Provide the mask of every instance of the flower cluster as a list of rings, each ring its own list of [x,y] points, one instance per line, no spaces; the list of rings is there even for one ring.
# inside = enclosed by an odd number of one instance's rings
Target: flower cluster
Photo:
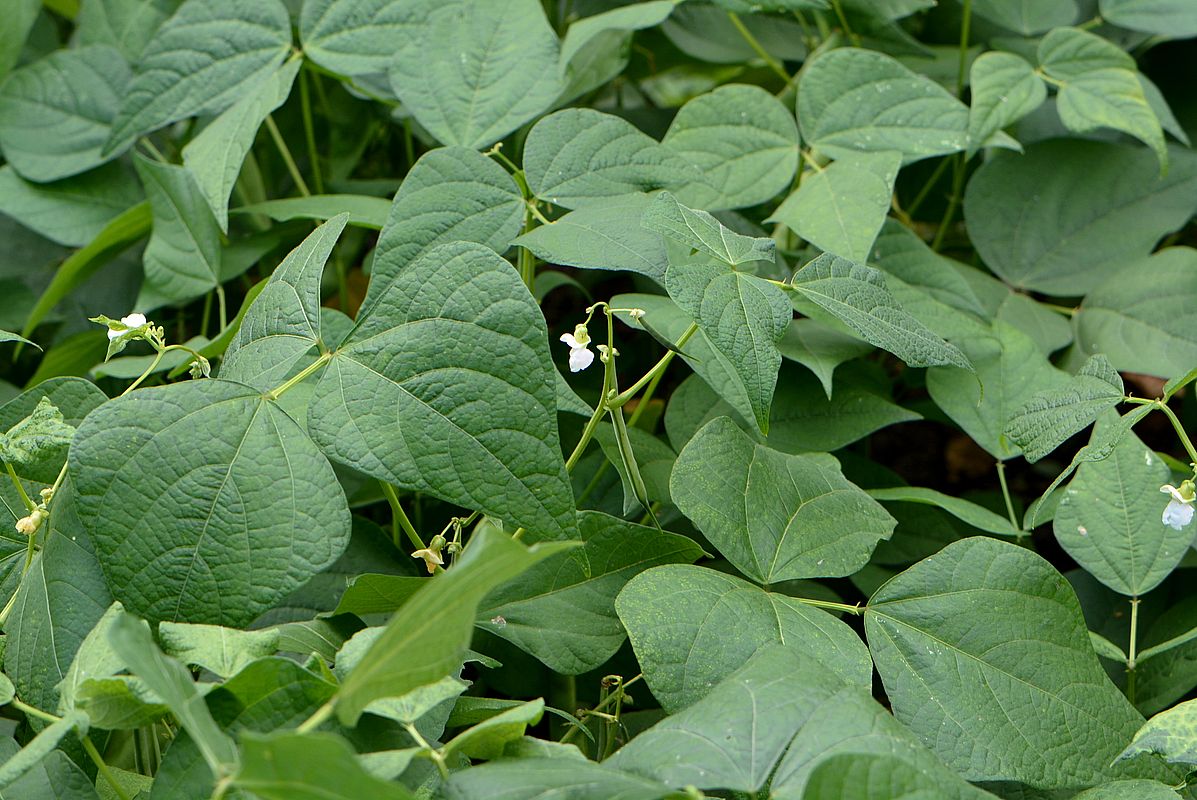
[[[1161,487],[1160,491],[1171,496],[1162,516],[1162,522],[1175,530],[1181,530],[1191,522],[1194,516],[1194,502],[1197,498],[1197,490],[1192,480],[1184,480],[1178,488],[1169,484]]]

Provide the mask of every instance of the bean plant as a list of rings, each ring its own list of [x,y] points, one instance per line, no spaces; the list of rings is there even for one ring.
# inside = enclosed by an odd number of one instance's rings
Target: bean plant
[[[1160,800],[1197,795],[1197,594],[1193,594],[1197,348],[1197,98],[1193,78],[1197,4],[1186,0],[5,0],[0,27],[0,462],[0,655],[0,797],[27,800],[565,799],[908,800]]]

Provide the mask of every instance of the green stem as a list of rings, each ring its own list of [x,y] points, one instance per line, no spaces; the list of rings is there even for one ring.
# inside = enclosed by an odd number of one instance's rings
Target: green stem
[[[953,177],[952,190],[948,203],[932,244],[932,249],[937,252],[940,250],[959,203],[964,181],[966,157],[961,152],[953,159]]]
[[[591,711],[594,712],[601,712],[616,702],[617,697],[621,697],[625,692],[626,688],[638,682],[643,678],[643,674],[641,673],[628,680],[621,683],[617,692],[610,694],[596,705]],[[579,727],[572,726],[559,741],[562,743],[567,743],[578,733]]]
[[[228,324],[227,313],[226,296],[222,284],[218,283],[215,287],[215,292],[217,297],[218,313],[218,318],[220,325],[220,331],[224,331]]]
[[[207,337],[213,302],[213,293],[206,293],[202,313],[200,325],[200,335]],[[180,338],[184,338],[184,330],[181,323],[178,330]]]
[[[1191,463],[1197,463],[1197,450],[1188,436],[1180,420],[1165,402],[1157,400],[1152,402],[1168,417],[1189,456]]]
[[[607,404],[611,407],[619,407],[627,403],[630,399],[655,378],[657,374],[663,373],[676,354],[673,350],[669,350],[662,357],[649,371],[630,387],[613,398]],[[681,349],[698,330],[697,323],[691,323],[675,344],[676,348]]]
[[[1136,686],[1137,626],[1139,601],[1138,596],[1133,596],[1130,601],[1131,605],[1130,634],[1129,645],[1126,665],[1127,669],[1127,697],[1131,704],[1135,704]]]
[[[404,728],[416,743],[427,751],[429,756],[435,763],[443,779],[448,781],[449,773],[443,755],[427,741],[413,723],[404,723]]]
[[[1017,519],[1014,509],[1006,478],[1004,462],[999,459],[996,463],[997,472],[1000,486],[1009,518],[1012,525],[1021,533],[1022,527]]]
[[[397,524],[417,550],[427,549],[426,545],[416,530],[402,507],[395,488],[390,484],[384,481],[380,481],[381,488],[391,508],[393,516],[393,524]],[[400,548],[396,531],[393,535],[395,546]]]
[[[962,18],[961,35],[959,47],[959,59],[957,81],[957,96],[963,98],[967,68],[967,61],[970,32],[972,0],[962,0]]]
[[[160,362],[166,351],[165,347],[157,352],[154,358],[147,369],[128,387],[124,390],[120,396],[126,395],[133,391],[153,373]]]
[[[316,710],[311,716],[297,727],[296,732],[300,734],[304,734],[313,730],[329,718],[332,714],[334,706],[334,700],[331,699]]]
[[[265,122],[269,133],[284,162],[287,169],[300,193],[306,197],[312,195],[298,168],[271,114],[267,116]]]
[[[853,605],[800,597],[793,597],[793,599],[803,604],[825,609],[839,611],[855,615],[859,615],[863,614],[864,610],[859,604]]]
[[[59,722],[62,718],[25,703],[18,698],[15,697],[8,703],[28,716],[52,723]]]
[[[844,13],[840,0],[832,0],[832,5],[842,28],[845,34],[853,44],[855,46],[859,47],[861,43],[859,36],[853,32]]]
[[[590,441],[597,427],[606,411],[606,405],[604,397],[600,399],[592,416],[588,421],[577,444],[565,464],[567,472],[571,473]]]
[[[276,400],[289,390],[323,367],[332,357],[332,352],[325,352],[317,360],[286,381],[278,387],[266,393],[266,397],[272,400]]]
[[[764,61],[766,65],[786,83],[790,83],[791,77],[786,71],[784,67],[775,57],[768,53],[735,12],[728,12],[729,19],[753,51]]]
[[[12,482],[26,507],[27,511],[31,513],[36,509],[36,505],[28,495],[24,487],[11,464],[7,460],[4,464],[6,470]]]
[[[317,194],[324,194],[324,188],[316,144],[311,105],[309,83],[310,77],[306,69],[301,69],[299,76],[301,107],[302,116],[309,161],[314,185]]]
[[[161,153],[148,137],[142,137],[140,140],[140,144],[152,155],[155,160],[165,164],[169,163],[168,159]]]
[[[943,158],[905,211],[912,218],[916,213],[930,191],[939,180],[944,172],[952,161],[952,158]]]
[[[83,734],[80,738],[84,749],[112,790],[119,800],[131,800],[129,796],[118,782],[99,752],[88,736]]]
[[[659,370],[648,384],[638,401],[635,409],[629,417],[627,423],[628,427],[634,427],[641,417],[649,404],[666,371],[662,369]]]

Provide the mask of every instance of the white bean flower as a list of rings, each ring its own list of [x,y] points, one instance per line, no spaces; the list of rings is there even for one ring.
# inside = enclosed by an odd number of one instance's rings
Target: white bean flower
[[[578,372],[590,366],[594,359],[594,353],[587,348],[591,341],[585,324],[580,324],[575,327],[574,333],[564,333],[559,339],[570,347],[569,364],[570,372]]]
[[[1170,499],[1162,515],[1162,522],[1175,530],[1181,530],[1192,521],[1195,513],[1194,502],[1197,498],[1197,491],[1192,480],[1184,480],[1179,487],[1168,485],[1161,486],[1160,492],[1170,495]]]
[[[125,334],[130,330],[139,328],[146,325],[148,321],[144,315],[139,313],[132,313],[120,319],[120,323],[125,326],[125,330],[115,330],[110,327],[107,333],[109,340],[113,340]]]

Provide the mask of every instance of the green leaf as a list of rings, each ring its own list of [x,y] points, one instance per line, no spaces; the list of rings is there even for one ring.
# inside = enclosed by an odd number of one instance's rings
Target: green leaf
[[[464,731],[445,744],[442,752],[446,758],[459,754],[475,759],[493,760],[502,757],[505,746],[523,736],[527,727],[538,723],[543,715],[545,705],[543,699],[536,699],[516,706],[491,717]]]
[[[404,270],[435,245],[456,241],[475,242],[502,254],[519,231],[523,221],[524,203],[518,187],[509,173],[491,159],[466,148],[450,147],[430,151],[422,156],[408,173],[396,194],[377,246],[368,293],[359,316],[363,316],[388,292]]]
[[[1119,762],[1142,753],[1158,754],[1167,762],[1188,765],[1197,764],[1197,701],[1187,701],[1154,716],[1135,733],[1132,741],[1118,757]]]
[[[1178,149],[1171,152],[1169,172],[1160,178],[1155,157],[1140,148],[1070,139],[1036,143],[1028,147],[1025,154],[997,153],[974,173],[965,192],[964,211],[972,241],[988,267],[1015,288],[1073,297],[1087,293],[1124,268],[1127,262],[1148,255],[1161,237],[1186,223],[1197,204],[1197,155]]]
[[[629,194],[621,197],[603,198],[590,201],[583,207],[568,213],[549,224],[539,226],[513,240],[513,244],[523,246],[545,262],[588,269],[625,270],[646,276],[663,285],[668,262],[666,248],[659,234],[641,227],[642,216],[652,201],[645,194]]]
[[[948,306],[984,317],[996,312],[1001,297],[1013,294],[998,282],[993,280],[997,302],[983,304],[978,294],[980,287],[973,287],[969,277],[981,275],[980,271],[967,267],[932,250],[915,232],[895,220],[886,221],[874,245],[868,261],[882,270],[887,275],[887,284],[894,290],[889,278],[895,277]]]
[[[83,174],[48,184],[36,184],[22,180],[9,164],[0,168],[0,211],[41,235],[59,244],[69,247],[81,247],[103,235],[109,227],[139,203],[142,194],[128,171],[119,164],[109,164]]]
[[[167,715],[170,710],[143,681],[133,676],[121,675],[107,678],[89,678],[81,683],[75,693],[74,700],[76,708],[87,715],[93,726],[109,730],[131,730],[152,724]]]
[[[4,795],[23,800],[61,800],[66,797],[75,800],[100,800],[93,783],[62,749],[51,752],[9,787]],[[11,738],[0,739],[0,761],[6,761],[19,751],[19,745]]]
[[[896,152],[850,154],[805,177],[797,190],[787,198],[766,222],[778,221],[821,249],[862,263],[866,261],[889,211],[894,183],[901,164],[901,154]]]
[[[82,45],[101,44],[117,48],[128,62],[135,63],[146,45],[161,25],[176,11],[182,0],[83,0],[75,19],[75,34]]]
[[[913,72],[891,57],[878,52],[853,48],[837,48],[820,54],[804,65],[797,102],[797,114],[804,140],[828,157],[839,158],[858,152],[899,151],[906,163],[965,149],[968,142],[968,108],[929,78]]]
[[[231,738],[216,725],[188,670],[179,662],[164,655],[154,642],[148,624],[126,613],[113,620],[109,635],[111,646],[125,662],[131,672],[143,680],[147,686],[165,702],[182,726],[196,743],[212,771],[218,775],[230,769],[237,762],[237,752]]]
[[[774,643],[800,646],[804,654],[819,663],[820,671],[861,689],[870,685],[871,667],[868,655],[857,634],[834,616],[781,593],[768,592],[736,577],[698,566],[672,565],[653,568],[631,579],[616,600],[616,607],[654,696],[666,711],[674,713],[705,698],[714,686],[743,665],[754,654]]]
[[[807,800],[854,800],[885,797],[889,800],[922,800],[932,798],[947,800],[996,800],[996,796],[975,787],[945,770],[930,774],[911,763],[896,756],[878,753],[839,753],[819,762],[810,775],[802,799]]]
[[[269,114],[277,109],[286,101],[302,63],[301,59],[295,58],[261,80],[256,86],[219,115],[184,147],[182,152],[183,164],[192,174],[199,189],[224,233],[228,233],[228,201],[245,159],[253,145],[258,129]]]
[[[1079,349],[1085,353],[1100,353],[1106,356],[1116,369],[1145,373],[1162,377],[1181,374],[1197,362],[1197,286],[1192,279],[1197,263],[1197,251],[1186,247],[1163,249],[1149,257],[1127,265],[1087,295],[1073,321]]]
[[[17,753],[0,765],[0,790],[7,789],[36,766],[56,749],[62,740],[77,727],[81,734],[86,733],[88,722],[86,715],[76,712],[70,712],[61,719],[46,726]]]
[[[0,343],[9,342],[16,342],[24,344],[28,344],[40,350],[42,348],[35,343],[17,334],[4,330],[0,330]]]
[[[628,774],[582,758],[523,758],[495,762],[452,773],[446,787],[448,800],[522,800],[529,797],[550,797],[558,795],[576,800],[661,800],[673,796],[672,790],[660,783]]]
[[[1101,0],[1099,5],[1102,17],[1114,25],[1132,30],[1154,34],[1165,37],[1182,39],[1197,35],[1197,10],[1184,0]]]
[[[8,705],[15,696],[16,692],[15,688],[8,676],[0,675],[0,700],[2,700],[4,705]]]
[[[4,672],[12,679],[20,697],[26,702],[43,709],[57,709],[59,702],[58,685],[64,678],[87,634],[101,619],[111,599],[89,537],[79,521],[69,476],[56,494],[43,549],[34,559],[15,596],[12,610],[5,624]]]
[[[366,797],[381,800],[409,800],[414,796],[398,783],[384,781],[369,774],[359,762],[354,751],[343,738],[330,733],[299,733],[281,731],[267,734],[243,733],[241,739],[241,765],[233,780],[233,785],[265,800],[359,800]]]
[[[344,496],[330,465],[290,418],[253,388],[225,381],[203,380],[146,390],[114,400],[89,415],[78,432],[69,457],[81,511],[105,569],[106,579],[127,609],[151,619],[244,626],[336,559],[349,541],[350,519]],[[172,526],[163,529],[162,519],[172,520]]]
[[[349,214],[348,225],[377,230],[384,226],[391,208],[391,203],[382,198],[365,195],[331,194],[270,200],[230,209],[230,214],[262,214],[276,221],[285,222],[300,219],[326,221],[342,213]]]
[[[1056,106],[1061,120],[1068,129],[1081,133],[1101,127],[1109,127],[1128,133],[1152,147],[1160,162],[1161,174],[1167,170],[1168,154],[1160,121],[1151,107],[1137,76],[1134,60],[1116,45],[1097,35],[1074,28],[1055,28],[1041,40],[1038,50],[1039,62],[1047,75],[1062,83],[1058,89]]]
[[[1005,460],[1019,456],[1017,440],[1013,443],[1004,435],[1016,414],[1035,393],[1060,389],[1068,383],[1069,376],[1052,365],[1035,342],[1017,328],[995,320],[991,326],[992,336],[984,336],[960,341],[961,347],[976,371],[975,376],[956,368],[936,367],[927,372],[927,388],[934,402],[979,445],[998,460]]]
[[[110,47],[98,45],[57,51],[13,73],[0,87],[0,146],[6,159],[21,176],[32,181],[47,182],[84,172],[118,156],[118,151],[101,157],[100,151],[108,137],[111,123],[120,104],[120,97],[130,79],[130,71],[120,53]]]
[[[793,117],[779,101],[760,87],[736,84],[722,86],[689,101],[678,111],[662,142],[702,172],[701,179],[673,188],[679,201],[693,207],[712,211],[756,205],[772,198],[788,187],[798,164],[799,135]]]
[[[1032,463],[1047,455],[1066,440],[1086,427],[1105,411],[1121,403],[1124,391],[1122,379],[1103,355],[1096,355],[1087,360],[1080,371],[1064,386],[1037,392],[1010,416],[1004,434],[1016,445],[1022,448],[1024,456]]]
[[[846,325],[868,342],[894,354],[911,366],[917,367],[949,364],[972,370],[968,360],[957,348],[938,337],[920,322],[902,309],[887,288],[883,273],[875,269],[825,252],[797,271],[791,282],[792,289],[802,298]]]
[[[477,533],[449,571],[430,580],[400,608],[342,683],[336,697],[336,712],[343,724],[352,725],[368,705],[376,699],[398,696],[447,676],[459,667],[468,646],[479,603],[496,587],[513,578],[539,561],[573,545],[562,543],[546,543],[527,548],[502,533],[487,528]],[[345,647],[353,647],[353,639]]]
[[[460,242],[432,249],[393,278],[338,349],[321,376],[309,409],[308,430],[324,452],[338,461],[380,479],[491,514],[551,538],[569,538],[575,530],[573,498],[558,440],[554,380],[546,328],[538,307],[511,265],[481,245]]]
[[[864,615],[870,649],[896,716],[964,778],[976,781],[1012,780],[1043,788],[1085,787],[1126,773],[1108,766],[1141,718],[1109,680],[1094,654],[1075,594],[1067,582],[1048,563],[1022,547],[986,538],[970,538],[953,544],[889,581],[872,597]]]
[[[773,646],[760,651],[712,689],[703,699],[663,720],[637,736],[604,763],[610,766],[660,780],[674,786],[693,785],[701,789],[721,788],[750,793],[759,791],[767,782],[786,748],[814,711],[843,685],[840,679],[797,649]]]
[[[692,209],[684,205],[671,193],[662,191],[646,207],[641,218],[641,225],[647,229],[700,252],[705,253],[731,266],[754,261],[773,261],[775,257],[776,243],[770,238],[744,236],[728,229],[714,217],[705,211]]]
[[[10,13],[4,26],[0,28],[0,81],[4,78],[12,67],[19,61],[27,36],[39,17],[42,3],[38,0],[19,0],[7,9]]]
[[[716,263],[696,262],[671,266],[666,276],[666,285],[674,301],[695,320],[711,345],[725,357],[735,370],[746,391],[755,420],[763,434],[769,430],[769,411],[782,359],[777,345],[793,318],[792,308],[781,290],[761,279]]]
[[[576,208],[594,201],[681,184],[701,179],[701,173],[681,156],[642,132],[624,119],[591,109],[572,108],[556,112],[539,120],[528,135],[523,152],[523,163],[529,187],[537,197],[562,207]]]
[[[872,352],[872,346],[815,320],[806,318],[799,318],[792,321],[777,346],[784,358],[798,362],[809,369],[820,381],[828,400],[832,398],[833,378],[836,368],[849,361]]]
[[[438,0],[311,0],[305,0],[299,15],[299,30],[305,56],[333,72],[354,77],[385,74],[395,57],[398,43],[410,41],[422,35],[430,14],[449,5]]]
[[[787,455],[754,442],[727,417],[708,422],[680,452],[670,480],[671,495],[677,506],[742,573],[763,584],[808,577],[838,577],[852,574],[865,565],[878,541],[889,538],[895,522],[881,506],[843,477],[834,458],[826,454]]]
[[[558,673],[578,675],[599,667],[614,655],[627,635],[615,612],[615,597],[629,580],[649,568],[668,563],[691,563],[703,555],[701,548],[688,538],[623,521],[597,512],[587,511],[579,514],[579,530],[584,546],[546,559],[489,594],[478,608],[478,626],[515,644]]]
[[[124,91],[124,100],[104,152],[113,152],[137,137],[187,117],[217,114],[237,101],[249,87],[275,71],[291,46],[290,18],[281,0],[262,0],[248,4],[233,0],[187,0],[152,36],[135,64],[133,80]]]
[[[256,659],[272,655],[279,649],[279,633],[277,629],[246,631],[217,626],[164,622],[159,625],[158,637],[165,652],[185,664],[200,667],[226,679],[238,673]]]
[[[1047,97],[1046,87],[1026,60],[1012,53],[992,51],[984,53],[974,60],[970,68],[971,105],[969,110],[968,133],[970,154],[981,148],[1003,129],[1029,114],[1039,107]]]
[[[70,442],[76,428],[66,423],[62,413],[46,396],[42,396],[31,413],[4,433],[0,433],[0,460],[10,465],[27,464],[43,459],[55,451],[61,452]]]
[[[138,155],[133,160],[147,192],[153,215],[153,231],[145,251],[145,283],[141,292],[172,301],[188,300],[212,290],[221,283],[221,249],[220,230],[191,172],[182,167],[156,162]]]
[[[633,31],[654,27],[664,21],[675,8],[679,0],[650,0],[628,6],[618,7],[570,23],[562,42],[559,58],[559,68],[565,87],[558,102],[571,100],[603,85],[623,71],[628,62],[627,48]]]
[[[141,202],[111,220],[91,242],[71,255],[60,265],[52,279],[30,312],[22,330],[22,335],[29,336],[52,309],[94,273],[129,247],[149,234],[152,226],[152,216],[149,202]]]
[[[225,353],[220,370],[221,379],[241,382],[267,392],[282,384],[305,355],[319,344],[335,346],[336,342],[323,343],[320,316],[320,282],[328,258],[348,220],[348,214],[341,214],[317,228],[283,260],[271,275],[265,287],[249,307],[236,334]]]
[[[1181,797],[1171,786],[1157,781],[1143,780],[1127,780],[1125,781],[1113,781],[1097,787],[1092,788],[1074,796],[1074,800],[1120,800],[1124,798],[1133,797],[1137,800],[1176,800]]]
[[[38,384],[0,407],[0,429],[22,428],[21,422],[33,416],[59,422],[75,429],[89,413],[107,400],[103,392],[89,381],[73,377],[58,377]],[[49,486],[55,482],[66,457],[69,440],[64,442],[59,436],[56,443],[45,442],[49,445],[32,458],[16,466],[18,474],[27,480]],[[59,434],[66,434],[65,430],[52,423],[51,430],[57,428]]]
[[[425,582],[425,578],[409,576],[365,573],[353,577],[349,581],[333,612],[334,615],[347,613],[362,616],[369,614],[392,612],[402,606]]]
[[[973,8],[973,12],[1012,31],[1029,36],[1076,22],[1078,13],[1075,0],[976,0]]]
[[[399,27],[392,35],[392,47],[397,48],[388,73],[393,91],[418,122],[441,143],[479,149],[487,147],[547,110],[563,89],[558,70],[559,44],[538,0],[511,0],[498,6],[488,0],[461,0],[434,10],[420,27]]]
[[[931,505],[939,508],[971,526],[987,532],[1003,536],[1017,536],[1022,535],[1008,519],[972,502],[927,488],[899,486],[891,488],[870,489],[866,492],[871,498],[884,502],[901,502]]]
[[[1057,540],[1079,565],[1111,589],[1129,596],[1143,595],[1163,581],[1180,562],[1192,540],[1192,531],[1173,529],[1162,522],[1160,517],[1167,499],[1158,488],[1170,480],[1170,469],[1132,433],[1128,433],[1106,459],[1081,465],[1063,495],[1055,515],[1054,529]]]

